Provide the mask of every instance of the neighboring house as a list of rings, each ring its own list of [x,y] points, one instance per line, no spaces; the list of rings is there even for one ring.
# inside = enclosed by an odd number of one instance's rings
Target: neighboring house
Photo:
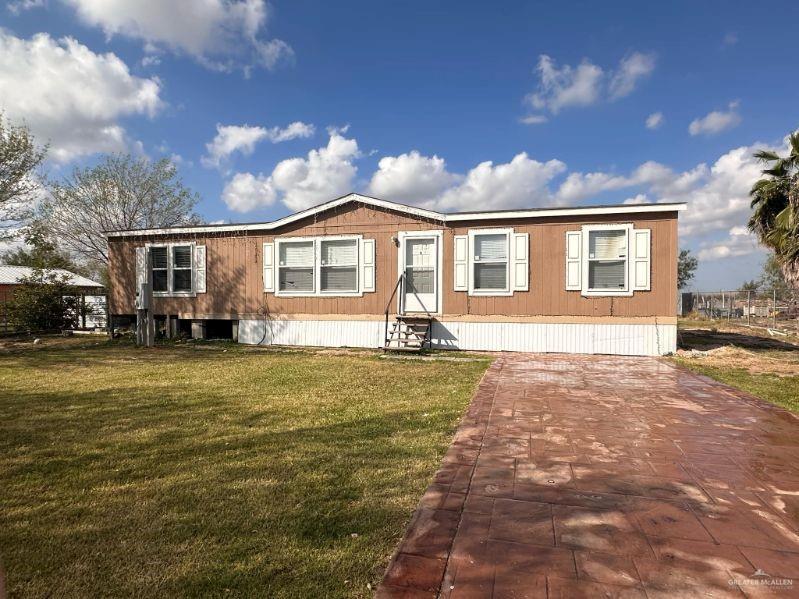
[[[103,328],[105,324],[105,298],[103,285],[87,278],[63,269],[48,269],[47,273],[53,273],[60,277],[65,277],[68,284],[77,288],[78,292],[82,294],[87,305],[91,308],[90,313],[85,316],[85,322],[80,323],[82,328]],[[7,324],[5,304],[12,299],[13,295],[24,279],[30,277],[34,271],[32,267],[0,265],[0,320],[5,329]]]
[[[110,313],[113,318],[134,318],[137,288],[145,280],[146,249],[151,252],[154,310],[169,331],[185,330],[201,336],[213,330],[247,343],[322,346],[381,347],[385,342],[387,310],[393,324],[396,315],[431,317],[429,335],[432,347],[483,350],[658,355],[676,350],[677,255],[678,251],[677,214],[686,204],[649,204],[459,213],[446,214],[352,194],[272,222],[109,232]]]

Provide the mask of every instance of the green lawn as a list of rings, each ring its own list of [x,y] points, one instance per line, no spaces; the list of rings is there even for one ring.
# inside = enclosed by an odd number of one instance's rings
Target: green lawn
[[[696,372],[745,391],[760,398],[795,412],[799,412],[799,376],[788,376],[769,373],[753,373],[743,368],[733,368],[698,364],[694,361],[677,358],[676,362]]]
[[[145,350],[118,343],[73,343],[0,352],[0,552],[12,596],[183,596],[356,597],[369,596],[407,522],[435,470],[488,360],[466,362],[385,360],[370,352],[346,354],[304,351],[260,351],[232,345],[168,346]]]

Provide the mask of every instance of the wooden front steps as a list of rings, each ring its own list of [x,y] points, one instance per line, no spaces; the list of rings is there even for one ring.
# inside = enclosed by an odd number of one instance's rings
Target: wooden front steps
[[[384,351],[412,352],[418,353],[422,350],[430,347],[431,340],[432,318],[428,316],[413,315],[397,315],[388,333],[384,347]]]

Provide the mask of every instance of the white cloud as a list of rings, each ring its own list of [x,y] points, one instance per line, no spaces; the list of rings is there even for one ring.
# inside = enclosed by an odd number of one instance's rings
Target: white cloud
[[[276,187],[282,192],[284,204],[292,210],[300,210],[328,200],[351,191],[357,168],[353,162],[360,154],[356,140],[344,138],[343,131],[331,130],[328,146],[309,151],[307,158],[295,158],[282,161],[276,166],[271,176]]]
[[[594,103],[599,99],[602,81],[604,74],[603,69],[587,60],[585,60],[576,67],[568,65],[558,68],[552,58],[547,55],[540,55],[537,70],[539,77],[538,91],[528,96],[529,103],[535,108],[541,110],[548,110],[555,115],[563,108],[574,106],[586,106]]]
[[[241,67],[247,74],[253,66],[259,65],[271,69],[280,62],[293,57],[293,51],[285,42],[276,39],[265,40],[261,34],[268,17],[268,5],[264,0],[61,0],[73,7],[84,24],[101,28],[108,37],[119,35],[143,41],[149,49],[165,48],[174,52],[191,56],[204,65],[215,70],[226,71]]]
[[[31,9],[44,7],[46,4],[46,0],[17,0],[8,2],[7,8],[12,14],[17,15],[25,11],[31,10]]]
[[[521,123],[529,125],[542,124],[547,122],[548,118],[543,115],[531,114],[533,115],[528,115],[519,119]]]
[[[247,212],[274,204],[277,198],[277,192],[270,178],[260,175],[256,176],[250,173],[236,173],[226,185],[222,193],[222,199],[229,208],[238,212]]]
[[[657,129],[663,124],[664,120],[664,116],[662,112],[655,112],[648,116],[645,122],[646,128],[653,130]]]
[[[551,160],[543,163],[532,159],[524,152],[516,155],[509,163],[495,164],[491,161],[482,162],[468,172],[461,183],[445,191],[435,203],[435,207],[440,210],[470,210],[503,209],[527,206],[545,206],[551,202],[551,197],[548,187],[549,181],[566,170],[566,165],[558,160]]]
[[[536,70],[539,77],[539,83],[536,91],[528,95],[525,99],[534,109],[557,114],[564,108],[592,105],[602,100],[612,101],[626,96],[633,92],[639,81],[650,74],[655,69],[655,55],[634,52],[621,59],[616,69],[606,70],[585,58],[576,68],[569,65],[558,67],[553,59],[545,54],[540,56]],[[537,114],[521,118],[523,124],[536,124],[544,121],[543,115]]]
[[[656,188],[665,184],[673,175],[669,168],[654,161],[650,161],[642,164],[627,176],[601,172],[585,173],[575,172],[570,174],[560,186],[555,197],[558,204],[563,205],[574,204],[608,191],[613,191],[637,186],[648,185]]]
[[[309,151],[307,158],[291,158],[278,163],[270,175],[243,173],[237,173],[227,184],[223,192],[223,200],[233,210],[244,212],[271,205],[279,198],[291,211],[298,211],[352,191],[352,184],[357,172],[354,161],[360,154],[356,140],[343,137],[346,130],[331,130],[327,146]]]
[[[639,205],[644,204],[651,203],[647,195],[645,194],[638,194],[635,196],[624,200],[623,204],[632,205]]]
[[[710,261],[747,255],[755,252],[760,249],[756,236],[750,233],[746,227],[740,226],[735,226],[729,230],[728,235],[725,239],[703,243],[698,251],[697,256],[700,260]]]
[[[27,41],[0,29],[0,103],[10,120],[25,121],[40,142],[51,142],[50,157],[61,162],[97,152],[120,151],[131,145],[124,128],[119,122],[122,117],[134,115],[154,116],[164,105],[160,97],[160,81],[156,78],[141,78],[132,75],[124,62],[112,53],[96,54],[72,38],[67,37],[57,41],[42,32]]]
[[[651,74],[655,67],[655,60],[654,55],[637,52],[633,52],[621,60],[618,68],[612,76],[609,87],[609,93],[610,99],[616,99],[624,97],[630,94],[635,88],[639,80]]]
[[[727,111],[713,111],[703,117],[693,120],[689,126],[689,132],[692,136],[701,135],[712,135],[737,126],[742,120],[738,112],[739,102],[735,101],[729,104]]]
[[[379,162],[377,171],[373,174],[368,190],[370,194],[395,201],[414,204],[433,200],[443,191],[458,181],[459,177],[447,171],[445,161],[437,156],[429,157],[421,155],[418,151],[414,151],[394,157],[384,157]]]
[[[206,155],[201,158],[202,164],[209,168],[219,167],[234,153],[238,152],[244,155],[251,155],[259,141],[268,140],[274,143],[278,143],[298,138],[307,138],[314,134],[315,129],[313,125],[297,121],[290,124],[286,128],[274,127],[268,129],[260,126],[240,125],[225,125],[217,124],[217,133],[213,140],[206,145]]]

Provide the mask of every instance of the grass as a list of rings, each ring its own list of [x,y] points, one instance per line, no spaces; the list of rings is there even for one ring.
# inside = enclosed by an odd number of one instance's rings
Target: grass
[[[689,369],[750,393],[762,399],[799,413],[799,345],[794,337],[772,337],[767,331],[723,323],[709,322],[680,321],[680,349],[673,359],[679,364]]]
[[[405,526],[439,462],[488,360],[466,362],[382,360],[372,353],[341,354],[306,351],[262,351],[231,345],[164,346],[148,350],[114,342],[70,342],[6,348],[0,356],[0,550],[11,596],[183,596],[368,597]]]

